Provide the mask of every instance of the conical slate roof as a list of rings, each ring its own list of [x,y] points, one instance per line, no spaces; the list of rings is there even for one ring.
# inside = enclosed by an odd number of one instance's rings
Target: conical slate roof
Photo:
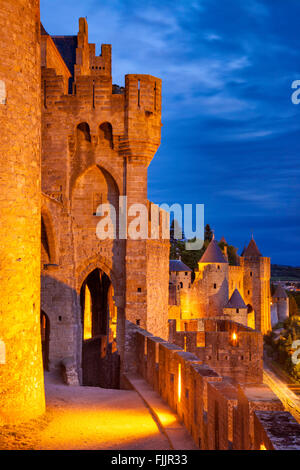
[[[227,303],[224,308],[238,308],[242,309],[243,308],[247,308],[247,307],[241,295],[238,290],[239,289],[235,289],[231,296],[231,297]]]
[[[272,297],[275,298],[286,298],[284,299],[288,298],[288,296],[286,292],[282,287],[280,284],[278,284],[274,293]]]
[[[191,272],[192,270],[180,260],[170,260],[169,263],[169,270],[172,272],[181,272],[179,271]]]
[[[224,236],[222,236],[221,240],[220,238],[220,243],[228,244],[227,243],[227,242]]]
[[[258,256],[256,257],[261,257],[262,255],[259,250],[253,238],[252,238],[249,243],[249,244],[245,251],[244,249],[243,256],[246,257],[253,257]]]
[[[228,263],[228,262],[225,258],[219,246],[218,247],[218,242],[213,238],[201,258],[199,262],[202,263]]]

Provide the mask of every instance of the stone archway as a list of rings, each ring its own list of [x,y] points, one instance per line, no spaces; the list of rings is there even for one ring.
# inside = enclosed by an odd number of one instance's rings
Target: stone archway
[[[113,286],[110,278],[104,271],[99,268],[94,268],[87,276],[81,285],[80,296],[82,327],[82,385],[97,386],[108,388],[119,388],[120,374],[120,357],[117,350],[116,343],[116,309],[113,299]]]

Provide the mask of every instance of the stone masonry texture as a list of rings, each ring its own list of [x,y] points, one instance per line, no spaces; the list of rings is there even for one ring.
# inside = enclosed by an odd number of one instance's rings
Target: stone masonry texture
[[[31,418],[40,414],[45,410],[40,331],[40,176],[41,98],[40,75],[40,31],[39,0],[29,0],[5,1],[0,0],[0,26],[1,30],[0,51],[0,80],[5,83],[6,99],[0,106],[1,133],[0,188],[0,284],[1,288],[0,305],[0,339],[6,344],[5,364],[1,364],[0,379],[0,422],[14,422]]]

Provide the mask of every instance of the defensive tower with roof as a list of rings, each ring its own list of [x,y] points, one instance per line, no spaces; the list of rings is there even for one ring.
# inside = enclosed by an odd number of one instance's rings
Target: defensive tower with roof
[[[169,305],[180,305],[180,300],[184,294],[183,293],[184,290],[190,289],[192,281],[191,277],[192,271],[188,266],[181,261],[181,258],[176,260],[170,260],[169,267]]]
[[[224,315],[229,315],[230,319],[238,323],[248,326],[248,309],[238,289],[235,289],[231,296],[229,300],[224,307],[223,310]]]
[[[214,236],[213,237],[206,250],[198,263],[198,269],[195,273],[194,290],[192,296],[194,300],[193,303],[198,311],[200,317],[214,317],[219,315],[228,299],[228,261],[224,256]]]
[[[263,257],[253,237],[253,235],[248,245],[240,259],[243,267],[243,297],[248,307],[248,311],[250,314],[253,309],[255,313],[255,328],[260,330],[265,335],[271,328],[270,303],[271,303],[270,286],[270,257]]]
[[[100,240],[97,236],[97,229],[100,219],[96,211],[102,203],[109,204],[115,208],[117,228],[120,220],[119,196],[126,197],[128,209],[137,203],[148,208],[148,225],[150,234],[153,204],[147,200],[147,168],[160,144],[161,134],[161,80],[153,76],[136,74],[125,75],[125,87],[112,85],[111,46],[102,43],[100,55],[96,55],[95,44],[89,43],[87,20],[80,17],[78,34],[73,36],[50,36],[43,27],[41,36],[42,72],[42,180],[43,203],[42,212],[46,238],[42,268],[42,308],[49,318],[51,329],[49,344],[49,367],[58,366],[62,359],[72,357],[75,372],[83,383],[90,384],[94,366],[92,344],[99,350],[99,335],[106,351],[114,350],[115,343],[120,356],[121,372],[127,363],[126,319],[159,336],[167,338],[169,247],[169,241],[162,238],[162,213],[156,208],[160,226],[160,238],[153,239],[142,236],[140,240],[117,232],[117,237]],[[104,364],[102,372],[93,376],[102,378],[114,368]],[[128,228],[136,215],[127,212]],[[92,334],[85,326],[92,322]],[[107,315],[106,301],[109,305],[109,319]],[[101,288],[105,294],[99,295]]]
[[[271,329],[270,312],[270,258],[263,257],[255,242],[253,237],[243,251],[241,256],[237,256],[236,265],[229,265],[226,254],[222,253],[220,246],[227,243],[224,237],[218,243],[213,235],[212,239],[198,263],[198,269],[195,273],[195,279],[188,291],[180,293],[179,303],[181,307],[181,318],[188,319],[229,316],[234,320],[251,328],[257,329],[265,333]]]
[[[272,326],[279,322],[283,322],[285,320],[289,317],[289,300],[288,296],[286,292],[280,284],[278,284],[272,297],[271,314]]]
[[[169,280],[175,285],[177,290],[190,288],[191,284],[191,279],[192,269],[191,269],[179,259],[177,260],[170,260],[169,267]]]

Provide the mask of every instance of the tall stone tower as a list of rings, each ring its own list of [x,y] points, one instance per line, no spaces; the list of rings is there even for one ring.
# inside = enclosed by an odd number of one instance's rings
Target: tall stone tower
[[[101,55],[95,55],[95,44],[89,43],[87,20],[80,17],[78,34],[73,36],[50,36],[42,27],[41,46],[42,86],[42,217],[45,228],[45,255],[43,259],[41,299],[42,309],[49,319],[49,367],[57,367],[63,358],[72,357],[81,383],[96,384],[106,376],[111,387],[111,372],[120,366],[111,367],[107,361],[101,361],[99,338],[108,339],[107,354],[119,354],[121,375],[126,366],[126,335],[130,328],[126,320],[138,325],[156,335],[167,338],[168,273],[169,269],[169,240],[163,238],[163,212],[147,199],[147,169],[160,143],[161,133],[161,79],[148,75],[125,75],[125,87],[112,84],[111,63],[111,45],[101,44]],[[103,203],[109,203],[115,210],[117,232],[111,237],[99,237],[99,215],[96,210]],[[131,236],[130,229],[135,223],[139,210],[148,227],[148,232]],[[123,219],[127,218],[128,238],[125,230],[120,228],[119,221]],[[92,337],[85,337],[85,325],[92,324]],[[91,345],[95,345],[97,361],[88,359],[95,354]],[[105,299],[107,299],[111,315],[108,320]],[[157,228],[157,237],[150,238],[153,230]],[[104,278],[110,284],[109,291],[104,285]],[[90,291],[91,303],[86,292],[86,285]]]
[[[270,285],[270,258],[262,256],[253,238],[252,238],[247,248],[243,252],[242,256],[244,265],[244,298],[245,302],[248,306],[248,312],[250,313],[252,308],[255,313],[255,328],[259,330],[265,335],[271,328],[270,302],[271,304]]]
[[[2,348],[0,367],[0,423],[23,421],[41,414],[44,410],[44,397],[40,326],[40,229],[41,225],[40,202],[40,151],[41,107],[40,76],[40,23],[39,0],[0,0],[0,26],[1,30],[0,51],[0,113],[1,129],[0,152],[0,286],[1,290],[0,303],[0,337]]]
[[[198,269],[194,283],[197,294],[196,294],[199,299],[199,303],[202,303],[203,307],[201,313],[201,308],[196,308],[201,317],[214,317],[221,314],[224,306],[228,300],[228,261],[224,256],[217,242],[213,237],[205,252],[198,263]]]

